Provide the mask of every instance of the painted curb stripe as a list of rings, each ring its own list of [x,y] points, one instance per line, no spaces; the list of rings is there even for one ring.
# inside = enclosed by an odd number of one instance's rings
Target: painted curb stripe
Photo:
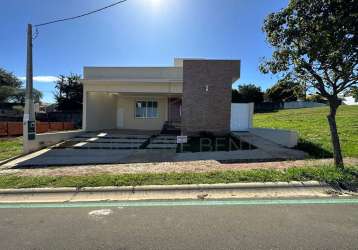
[[[294,199],[260,200],[188,200],[164,201],[119,201],[97,202],[66,202],[58,203],[60,202],[48,203],[0,203],[0,209],[9,208],[76,208],[99,207],[151,207],[174,206],[219,206],[242,205],[292,205],[327,204],[358,204],[358,199],[350,198],[339,198],[337,199]]]

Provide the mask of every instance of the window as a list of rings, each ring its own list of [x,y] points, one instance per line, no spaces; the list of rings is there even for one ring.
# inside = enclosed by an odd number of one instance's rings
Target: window
[[[154,118],[158,117],[158,105],[156,101],[137,101],[136,104],[135,117],[138,118]]]

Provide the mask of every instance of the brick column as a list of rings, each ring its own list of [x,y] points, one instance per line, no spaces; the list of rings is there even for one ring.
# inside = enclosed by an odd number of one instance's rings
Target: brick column
[[[240,71],[240,61],[236,60],[183,60],[183,89],[182,112],[182,130],[184,135],[193,135],[203,131],[211,132],[215,134],[224,134],[230,132],[231,91],[233,79],[238,78]]]

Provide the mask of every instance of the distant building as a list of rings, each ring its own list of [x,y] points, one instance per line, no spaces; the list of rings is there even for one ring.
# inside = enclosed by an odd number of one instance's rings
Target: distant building
[[[342,100],[343,104],[348,105],[358,105],[358,100],[357,100],[352,96],[345,96],[347,97],[342,97]]]

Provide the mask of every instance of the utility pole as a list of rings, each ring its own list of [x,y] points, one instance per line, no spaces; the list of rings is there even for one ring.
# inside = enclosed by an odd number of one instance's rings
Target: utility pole
[[[33,78],[32,55],[32,42],[33,38],[32,33],[32,25],[28,23],[27,32],[27,52],[26,75],[26,87],[25,104],[23,120],[23,145],[24,153],[27,153],[31,151],[30,141],[34,141],[36,138],[36,127],[35,129],[36,121],[34,108],[33,91]]]

